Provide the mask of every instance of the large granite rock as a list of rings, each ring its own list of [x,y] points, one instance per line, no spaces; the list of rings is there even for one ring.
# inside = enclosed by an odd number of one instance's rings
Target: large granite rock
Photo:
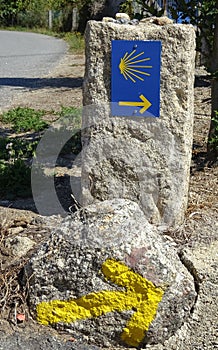
[[[192,26],[171,24],[163,26],[147,23],[142,23],[136,26],[90,21],[87,26],[86,33],[86,69],[84,83],[83,144],[82,189],[83,204],[86,205],[94,202],[117,198],[125,198],[137,202],[142,209],[149,222],[166,226],[173,226],[182,223],[187,205],[192,139],[193,117],[193,94],[195,51],[195,33]],[[161,99],[160,118],[120,117],[110,117],[111,81],[111,40],[160,40],[162,45],[161,68]]]
[[[77,343],[79,342],[72,343],[72,341],[65,341],[51,335],[47,332],[48,333],[42,332],[37,332],[34,330],[28,333],[24,331],[20,332],[15,332],[14,334],[1,336],[0,350],[15,350],[13,349],[20,350],[100,350],[100,348],[95,346],[85,345]]]
[[[180,260],[174,247],[172,241],[159,235],[156,228],[149,224],[143,213],[137,204],[131,201],[122,199],[116,199],[89,206],[64,219],[59,228],[53,232],[49,240],[39,248],[25,269],[25,274],[28,278],[29,288],[29,299],[31,311],[41,324],[54,326],[58,329],[68,329],[76,339],[104,347],[112,345],[137,346],[147,343],[155,343],[162,342],[173,334],[188,318],[195,302],[196,294],[193,278]]]

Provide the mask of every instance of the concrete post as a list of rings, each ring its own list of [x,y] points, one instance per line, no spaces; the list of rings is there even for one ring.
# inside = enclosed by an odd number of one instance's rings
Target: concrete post
[[[53,19],[52,10],[49,10],[48,13],[48,25],[50,30],[52,30],[53,24]]]
[[[133,26],[127,24],[109,23],[90,21],[87,26],[86,33],[86,68],[84,86],[84,104],[83,127],[86,128],[83,134],[84,151],[83,156],[82,179],[83,205],[115,198],[126,198],[138,203],[148,220],[152,223],[163,226],[175,226],[182,223],[187,206],[192,143],[193,117],[193,100],[195,52],[195,34],[194,29],[191,25],[170,24],[162,26],[148,23],[143,23]],[[110,112],[111,90],[111,40],[156,40],[161,41],[162,48],[161,63],[160,104],[160,118],[144,117],[111,117]]]

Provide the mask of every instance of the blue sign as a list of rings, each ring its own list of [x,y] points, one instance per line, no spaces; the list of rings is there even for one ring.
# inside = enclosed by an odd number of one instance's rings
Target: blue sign
[[[112,60],[111,93],[111,112],[113,116],[123,116],[160,117],[160,72],[161,50],[161,41],[139,41],[117,40],[112,40]]]

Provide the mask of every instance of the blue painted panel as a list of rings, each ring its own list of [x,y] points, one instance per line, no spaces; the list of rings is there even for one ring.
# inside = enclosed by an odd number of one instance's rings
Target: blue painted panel
[[[160,77],[161,55],[161,41],[139,41],[113,40],[112,45],[111,96],[111,112],[113,116],[135,116],[148,117],[146,116],[156,117],[160,117]]]

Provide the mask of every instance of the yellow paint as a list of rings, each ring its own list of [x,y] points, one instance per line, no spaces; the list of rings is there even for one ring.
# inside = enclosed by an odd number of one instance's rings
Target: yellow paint
[[[123,58],[122,57],[119,65],[119,67],[121,74],[125,74],[124,73],[126,69],[126,64]]]
[[[141,108],[139,112],[142,114],[152,105],[144,96],[142,93],[140,96],[139,96],[142,102],[138,101],[138,102],[131,101],[133,102],[124,101],[120,101],[119,104],[121,106],[134,106],[138,107],[141,106],[144,108]]]
[[[43,302],[37,305],[36,309],[37,313],[37,321],[45,325],[61,322],[68,323],[72,323],[76,321],[89,318],[98,317],[109,312],[117,311],[120,312],[127,310],[132,310],[133,306],[137,310],[131,317],[123,331],[121,337],[124,342],[131,346],[138,346],[143,339],[151,323],[155,317],[158,305],[162,298],[163,294],[163,290],[154,286],[154,284],[131,270],[124,264],[113,259],[107,259],[102,266],[102,271],[106,278],[117,285],[124,287],[127,291],[103,291],[96,293],[92,293],[77,299],[66,301],[55,300],[48,302]]]
[[[155,317],[159,302],[161,301],[164,293],[162,289],[155,287],[154,284],[131,270],[125,265],[112,259],[108,259],[102,266],[102,270],[105,276],[114,283],[121,286],[125,287],[127,291],[131,291],[136,296],[138,301],[136,304],[132,304],[137,310],[130,319],[125,327],[121,336],[122,340],[126,343],[131,346],[138,346],[141,342],[145,336],[145,332],[149,329],[150,324]],[[126,297],[128,300],[128,295]]]
[[[125,54],[120,60],[120,62],[119,66],[120,72],[124,77],[126,80],[130,79],[134,84],[136,81],[136,79],[143,81],[145,80],[139,75],[143,75],[150,76],[150,74],[146,72],[144,72],[144,69],[149,69],[153,67],[151,66],[143,65],[140,63],[151,60],[149,59],[151,58],[145,58],[139,59],[137,58],[141,56],[145,53],[143,52],[142,52],[134,56],[136,50],[133,50],[129,55],[127,51]],[[139,66],[138,62],[139,63],[141,64]]]

